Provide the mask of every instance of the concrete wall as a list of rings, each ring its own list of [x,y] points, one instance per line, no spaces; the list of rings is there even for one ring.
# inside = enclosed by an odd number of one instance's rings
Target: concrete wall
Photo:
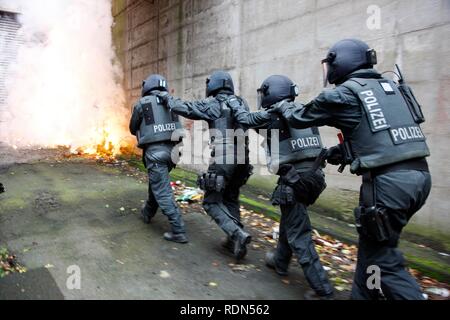
[[[237,91],[254,106],[256,99],[256,89],[265,78],[272,74],[285,74],[300,84],[302,91],[300,100],[306,102],[321,91],[321,71],[320,62],[330,45],[343,38],[356,37],[366,41],[377,50],[380,63],[377,68],[382,71],[392,69],[395,62],[399,63],[423,106],[427,121],[423,127],[432,153],[430,160],[433,176],[434,189],[427,205],[414,221],[446,232],[449,226],[450,188],[450,127],[449,122],[450,88],[450,0],[444,0],[302,0],[285,0],[281,1],[261,0],[166,0],[113,0],[113,12],[116,23],[113,30],[119,56],[123,64],[125,75],[124,83],[130,103],[139,96],[141,82],[149,73],[158,72],[166,75],[175,95],[190,99],[204,97],[204,80],[214,69],[227,69],[234,77]],[[328,185],[357,190],[360,179],[349,175],[338,175],[335,168],[328,168]],[[366,23],[370,15],[366,12],[371,4],[380,7],[381,28],[370,30]],[[336,143],[336,130],[325,127],[322,131],[328,147]]]

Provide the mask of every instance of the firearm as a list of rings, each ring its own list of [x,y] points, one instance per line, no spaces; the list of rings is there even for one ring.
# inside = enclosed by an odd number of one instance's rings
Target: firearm
[[[352,163],[353,159],[350,144],[346,141],[345,140],[342,133],[340,131],[337,135],[339,140],[339,145],[338,145],[343,158],[343,161],[338,170],[339,173],[342,173],[347,165]]]
[[[421,109],[421,107],[414,95],[410,87],[406,83],[402,73],[397,63],[395,66],[397,71],[398,81],[398,88],[408,106],[413,117],[415,122],[419,124],[425,122],[425,119]]]

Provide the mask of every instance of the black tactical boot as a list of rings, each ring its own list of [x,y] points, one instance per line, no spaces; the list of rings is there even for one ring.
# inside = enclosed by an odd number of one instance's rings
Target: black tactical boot
[[[150,212],[150,211],[146,204],[141,210],[141,215],[145,224],[150,224],[150,223],[152,219],[156,214],[156,210],[154,213]]]
[[[228,237],[222,241],[221,246],[228,251],[234,254],[234,241],[229,237]]]
[[[276,253],[274,251],[270,251],[266,253],[265,260],[266,266],[276,271],[277,274],[281,276],[286,276],[288,275],[288,271],[277,266],[276,263],[275,257]]]
[[[234,238],[234,254],[237,261],[238,261],[244,258],[247,253],[247,249],[246,247],[251,241],[251,235],[242,230],[239,230],[235,233]]]
[[[304,299],[307,300],[334,300],[334,295],[333,293],[326,295],[320,295],[316,293],[316,292],[312,290],[308,290],[304,295]]]
[[[167,232],[165,233],[164,234],[164,238],[165,240],[184,244],[184,243],[188,243],[188,240],[185,234],[183,233],[177,233]]]

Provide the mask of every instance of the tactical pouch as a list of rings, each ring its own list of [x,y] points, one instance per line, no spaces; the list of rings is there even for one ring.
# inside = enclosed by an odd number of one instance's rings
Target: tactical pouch
[[[324,175],[322,171],[311,171],[311,170],[300,174],[300,178],[298,182],[293,185],[293,187],[297,201],[298,201],[308,206],[314,204],[320,195],[326,188],[326,184]]]
[[[357,229],[359,234],[367,236],[369,238],[378,242],[385,242],[389,240],[392,235],[392,231],[390,223],[389,218],[384,209],[373,207],[367,208],[363,207],[359,207],[355,209],[355,217]]]
[[[197,181],[197,185],[201,190],[206,191],[205,176],[207,174],[202,174],[198,175]]]
[[[198,187],[202,190],[207,191],[211,191],[222,192],[225,188],[225,180],[224,176],[217,175],[215,172],[209,172],[198,176],[197,183]]]
[[[292,205],[296,202],[293,188],[287,185],[280,183],[282,184],[278,184],[272,195],[271,200],[272,204],[276,206],[281,205]]]
[[[425,122],[425,119],[421,109],[421,107],[414,95],[410,87],[405,84],[399,84],[398,88],[404,99],[413,117],[414,121],[418,124]]]

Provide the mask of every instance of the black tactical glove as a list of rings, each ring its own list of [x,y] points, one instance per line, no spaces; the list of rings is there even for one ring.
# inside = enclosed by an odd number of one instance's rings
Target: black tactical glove
[[[5,192],[5,189],[2,183],[0,183],[0,194]]]
[[[158,97],[160,98],[163,103],[163,104],[167,106],[168,104],[169,98],[170,100],[170,94],[167,92],[163,91],[159,93],[158,92]]]
[[[327,162],[333,165],[339,165],[343,164],[344,160],[344,157],[342,153],[341,147],[338,145],[336,146],[334,146],[328,149],[326,157],[327,158]]]
[[[268,109],[268,112],[273,113],[278,113],[282,114],[288,109],[292,107],[290,103],[288,103],[284,100],[282,101],[277,103],[272,106],[271,107],[269,111]]]

